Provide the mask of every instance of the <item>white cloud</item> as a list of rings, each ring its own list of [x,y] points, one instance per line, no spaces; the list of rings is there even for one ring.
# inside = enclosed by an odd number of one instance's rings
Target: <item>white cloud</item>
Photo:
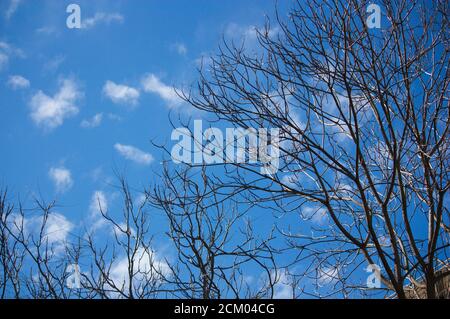
[[[92,181],[96,182],[107,179],[106,178],[106,176],[103,171],[103,167],[102,166],[98,166],[89,173],[89,175],[92,180]]]
[[[18,75],[11,75],[13,76],[9,76],[7,84],[8,84],[8,86],[15,90],[17,89],[21,89],[28,88],[30,85],[30,81],[22,76]]]
[[[50,179],[54,182],[56,190],[59,192],[64,192],[69,190],[73,185],[73,181],[70,170],[67,169],[63,167],[52,167],[49,171],[49,175]]]
[[[92,217],[98,217],[98,215],[103,215],[101,214],[102,210],[105,213],[108,209],[108,201],[107,201],[105,193],[101,191],[95,191],[93,195],[92,196],[89,208],[91,218]]]
[[[26,56],[25,55],[22,50],[18,49],[6,42],[2,41],[0,41],[0,71],[5,68],[8,64],[11,57],[13,56],[17,56],[22,58]]]
[[[108,207],[108,201],[106,195],[103,191],[95,191],[92,196],[89,207],[89,219],[91,223],[90,231],[94,231],[106,225],[106,221],[103,216],[102,213],[106,214]]]
[[[103,23],[108,25],[115,22],[117,23],[121,23],[124,21],[124,17],[121,14],[117,13],[109,13],[99,12],[94,15],[94,16],[89,18],[83,19],[81,27],[84,29],[88,29],[92,28],[98,24],[99,24]]]
[[[45,229],[45,236],[48,240],[49,243],[63,243],[68,238],[69,232],[73,229],[74,225],[64,216],[60,214],[56,213],[51,213],[48,217]]]
[[[103,113],[97,113],[99,114],[95,114],[92,118],[88,119],[84,119],[81,123],[81,127],[86,128],[94,128],[100,126],[101,123],[103,119]]]
[[[9,5],[5,13],[5,16],[8,21],[14,14],[17,10],[22,0],[10,0]]]
[[[294,174],[290,174],[282,177],[281,182],[285,185],[292,189],[295,189],[297,186],[299,182],[299,178],[298,175]]]
[[[355,190],[351,185],[343,183],[341,183],[335,185],[335,191],[337,195],[341,198],[344,198],[349,199],[347,198],[352,198],[355,193]]]
[[[238,37],[242,37],[246,39],[256,39],[257,34],[256,31],[257,30],[256,26],[251,25],[249,26],[244,26],[234,23],[230,23],[226,26],[225,31],[225,35],[229,37],[235,38]]]
[[[327,224],[325,223],[328,221],[328,217],[326,209],[322,208],[312,207],[303,207],[302,210],[301,214],[304,219],[310,220],[316,224],[319,225]]]
[[[336,283],[339,279],[339,267],[337,266],[335,267],[322,267],[318,269],[317,273],[318,283],[321,285],[332,284]]]
[[[141,83],[144,90],[146,92],[154,93],[160,96],[163,100],[167,102],[169,107],[173,107],[178,105],[182,103],[182,99],[177,95],[174,88],[165,84],[161,82],[159,78],[153,74],[148,74],[142,79]]]
[[[180,55],[186,55],[187,53],[187,48],[185,44],[177,42],[172,45],[172,49],[173,49]]]
[[[204,67],[209,66],[212,64],[212,60],[211,55],[210,53],[202,53],[199,57],[194,60],[194,63],[199,67]]]
[[[23,217],[20,215],[16,215],[13,222],[12,228],[14,232],[18,232],[23,224],[23,228],[25,237],[32,236],[36,238],[40,235],[40,231],[43,224],[45,221],[45,226],[42,233],[42,239],[48,243],[52,247],[54,252],[57,253],[63,251],[68,236],[70,232],[75,226],[63,215],[55,212],[48,213],[46,220],[42,216]]]
[[[112,225],[112,235],[113,235],[119,238],[125,236],[125,233],[123,232],[128,232],[129,230],[130,235],[135,238],[136,234],[136,231],[131,227],[128,228],[126,224],[127,223],[121,222],[123,223],[119,223],[116,225]]]
[[[50,130],[62,125],[65,119],[75,116],[80,111],[76,103],[83,95],[79,90],[75,82],[69,79],[65,79],[61,81],[59,91],[53,96],[49,96],[40,91],[33,96],[30,102],[31,112],[31,117],[35,124]]]
[[[107,97],[111,99],[113,103],[136,105],[138,101],[140,94],[138,90],[134,88],[125,85],[117,84],[113,82],[108,80],[105,84],[103,88],[103,94]]]
[[[225,35],[233,39],[238,39],[245,40],[248,45],[256,45],[258,32],[264,33],[266,31],[254,25],[249,25],[245,26],[234,23],[229,23],[225,29]],[[272,38],[276,36],[280,31],[280,27],[274,27],[269,30],[268,35]]]
[[[275,278],[276,282],[274,286],[274,298],[277,299],[292,299],[293,297],[293,290],[291,281],[288,277],[288,274],[286,269],[282,269],[279,274],[277,278]]]
[[[122,121],[122,117],[116,114],[112,113],[108,113],[107,116],[109,120],[116,121]]]
[[[6,42],[2,41],[0,41],[0,51],[6,53],[6,54],[11,55],[17,56],[23,58],[25,57],[25,55],[23,51]]]
[[[38,28],[34,31],[38,34],[51,35],[59,35],[59,32],[55,27],[51,26],[44,26],[39,28]]]
[[[157,257],[154,251],[140,247],[134,256],[133,261],[133,268],[132,270],[134,275],[133,280],[133,287],[138,290],[145,285],[144,283],[154,280],[162,280],[161,274],[165,276],[170,275],[170,268],[164,261]],[[110,272],[111,279],[113,280],[115,286],[122,289],[122,291],[127,292],[129,288],[129,266],[130,264],[127,256],[123,256],[123,257],[115,261],[112,266]]]
[[[135,200],[135,205],[139,207],[144,205],[148,202],[148,198],[146,194],[142,193],[138,195]]]
[[[152,155],[141,150],[135,147],[129,145],[125,145],[117,143],[117,144],[113,145],[117,152],[118,152],[124,157],[129,160],[133,161],[139,164],[148,165],[153,161],[153,157]]]
[[[1,70],[8,64],[9,60],[9,56],[6,54],[0,51],[0,70]]]
[[[297,130],[304,130],[306,129],[306,125],[301,119],[299,114],[293,110],[290,110],[290,119],[296,127],[293,127],[291,130],[291,134],[296,135],[298,135]]]
[[[45,63],[43,67],[44,71],[56,71],[64,61],[65,61],[66,57],[62,55],[57,55]]]

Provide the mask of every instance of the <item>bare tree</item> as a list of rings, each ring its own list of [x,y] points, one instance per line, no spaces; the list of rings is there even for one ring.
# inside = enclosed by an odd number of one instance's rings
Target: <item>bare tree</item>
[[[212,177],[208,177],[206,168],[192,169],[186,167],[171,172],[166,164],[162,176],[162,183],[149,192],[154,206],[164,211],[169,222],[167,236],[174,244],[178,256],[176,264],[169,266],[171,270],[165,280],[173,285],[174,294],[186,298],[201,298],[205,299],[226,298],[250,298],[273,297],[278,271],[275,260],[276,250],[271,246],[272,234],[267,235],[260,241],[252,228],[251,218],[247,214],[251,207],[237,204],[231,196],[222,196]],[[247,279],[250,274],[260,274],[268,280],[252,287]]]
[[[55,203],[36,199],[33,209],[25,209],[20,202],[14,206],[4,190],[0,196],[0,298],[154,298],[158,297],[211,298],[236,297],[273,298],[281,277],[288,278],[293,298],[308,295],[323,297],[338,296],[348,297],[367,292],[364,279],[356,275],[369,264],[380,268],[381,294],[402,298],[449,297],[449,156],[450,109],[448,103],[449,70],[448,1],[384,1],[381,29],[370,29],[366,23],[368,2],[352,0],[297,1],[287,17],[279,15],[274,26],[268,21],[264,29],[256,29],[258,45],[249,47],[243,42],[225,41],[210,64],[200,70],[200,78],[195,88],[180,94],[189,104],[212,115],[224,125],[243,128],[244,134],[263,128],[278,128],[281,132],[279,141],[274,135],[264,139],[270,149],[280,149],[276,170],[266,171],[263,153],[257,155],[259,162],[247,162],[228,157],[210,166],[188,164],[172,169],[164,167],[160,184],[144,192],[143,200],[138,204],[124,178],[119,178],[124,203],[121,217],[98,202],[102,225],[113,236],[98,238],[92,230],[54,242],[49,225],[55,213]],[[174,244],[177,260],[156,257],[152,247],[154,230],[150,228],[149,209],[163,210],[168,225],[167,238]],[[262,234],[254,230],[249,216],[252,209],[272,211],[280,222],[273,225],[283,235],[285,247],[274,249],[275,233]],[[75,286],[67,287],[71,274],[66,269],[79,264],[82,269],[72,268],[79,276]],[[251,285],[245,278],[248,273],[262,274],[263,282]],[[312,279],[316,285],[300,286],[303,279]],[[249,146],[247,157],[253,157],[253,149]],[[325,285],[330,286],[325,292],[320,289]]]
[[[21,294],[20,271],[22,267],[24,256],[23,250],[18,247],[18,243],[12,239],[5,225],[14,208],[9,202],[7,197],[9,193],[5,190],[0,192],[0,263],[1,267],[0,292],[1,290],[0,297],[2,299],[8,296],[13,296],[17,299]],[[11,293],[7,292],[11,289]]]
[[[72,234],[71,238],[63,238],[57,233],[66,231],[58,225],[61,221],[55,218],[55,202],[47,203],[36,200],[37,208],[25,209],[20,203],[17,208],[8,201],[6,190],[0,199],[0,259],[1,271],[0,290],[2,298],[19,298],[56,299],[79,298],[85,299],[98,298],[154,298],[164,293],[163,287],[164,262],[157,260],[151,246],[152,236],[149,232],[149,215],[146,207],[149,199],[145,197],[137,202],[124,178],[119,178],[120,184],[119,189],[124,201],[122,216],[111,215],[98,199],[99,220],[97,221],[105,233],[98,235],[91,226],[80,235]]]
[[[113,217],[104,205],[101,200],[97,198],[98,210],[102,217],[101,222],[104,228],[109,229],[109,233],[113,233],[114,239],[101,246],[96,238],[95,230],[87,230],[86,240],[75,246],[78,256],[90,256],[82,258],[89,266],[90,271],[82,274],[82,287],[91,293],[92,297],[111,298],[142,299],[155,298],[167,292],[164,287],[163,276],[168,272],[168,267],[163,261],[156,258],[152,245],[153,236],[150,230],[149,212],[147,208],[149,198],[142,193],[140,197],[134,196],[124,176],[119,176],[120,185],[118,187],[123,199],[123,211],[120,217]]]
[[[245,192],[249,203],[271,203],[271,207],[281,213],[300,212],[306,220],[323,213],[330,223],[316,228],[313,235],[298,235],[295,229],[281,229],[292,249],[299,251],[296,265],[313,261],[302,275],[312,276],[319,282],[324,275],[340,286],[333,291],[347,296],[355,289],[363,288],[362,282],[355,282],[350,275],[368,264],[378,264],[381,269],[381,279],[387,295],[395,294],[398,298],[412,297],[404,291],[426,290],[426,297],[433,298],[447,294],[436,289],[438,283],[450,275],[449,260],[449,138],[450,112],[448,103],[449,65],[449,44],[448,1],[382,1],[382,29],[370,29],[366,23],[368,2],[352,0],[316,1],[297,1],[287,18],[278,15],[275,28],[268,20],[265,28],[257,30],[259,47],[250,51],[243,42],[225,41],[210,64],[200,70],[200,80],[192,90],[178,93],[190,104],[198,109],[206,111],[232,126],[247,129],[274,127],[281,130],[280,151],[278,173],[261,174],[260,163],[236,163],[235,159],[225,158],[226,176],[222,178],[223,189],[230,185]],[[326,264],[336,266],[332,271]]]
[[[1,298],[69,298],[71,294],[65,283],[67,278],[66,269],[68,260],[63,257],[65,248],[64,243],[56,243],[51,238],[52,227],[48,227],[49,219],[55,218],[52,212],[55,206],[54,202],[47,203],[39,200],[35,200],[36,207],[25,209],[20,203],[17,208],[7,199],[7,191],[4,190],[0,202],[1,262],[3,278],[0,284],[2,291]]]
[[[123,176],[119,176],[118,189],[123,198],[122,213],[109,209],[99,194],[94,198],[92,207],[98,214],[97,219],[79,234],[73,233],[69,237],[60,235],[62,221],[55,218],[56,203],[36,199],[36,207],[28,210],[18,203],[17,209],[4,191],[0,199],[0,259],[1,271],[0,290],[2,298],[65,299],[69,298],[90,299],[143,299],[169,297],[198,298],[217,298],[272,297],[280,275],[275,262],[275,252],[271,245],[270,234],[260,241],[253,232],[250,218],[245,218],[247,210],[237,206],[232,199],[221,197],[204,173],[192,174],[189,169],[171,172],[165,169],[162,184],[137,196]],[[153,245],[153,235],[159,231],[150,228],[150,211],[165,211],[168,232],[163,232],[162,240],[168,243],[169,256],[164,256],[162,252],[155,252]],[[255,273],[261,277],[252,283],[248,281],[249,275]]]

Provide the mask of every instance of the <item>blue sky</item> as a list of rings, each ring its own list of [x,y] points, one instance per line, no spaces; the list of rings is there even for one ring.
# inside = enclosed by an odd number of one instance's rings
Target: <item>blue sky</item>
[[[190,1],[121,1],[1,0],[0,5],[0,138],[0,186],[7,186],[12,194],[18,195],[27,203],[34,197],[58,201],[59,223],[72,232],[79,232],[84,228],[96,227],[94,200],[100,201],[111,211],[120,211],[121,202],[117,192],[111,185],[116,183],[113,171],[124,173],[132,186],[138,189],[155,183],[157,174],[161,169],[162,151],[151,144],[151,140],[170,144],[171,127],[168,119],[179,114],[201,118],[205,116],[193,110],[176,96],[171,87],[184,88],[195,82],[199,62],[215,52],[222,38],[245,39],[250,46],[254,38],[254,25],[263,25],[266,14],[273,19],[274,1],[251,0],[213,1],[200,0]],[[73,2],[81,7],[82,29],[68,29],[66,7]],[[271,227],[269,213],[258,217],[263,229]],[[280,1],[281,11],[289,6],[288,1]],[[289,289],[282,286],[280,296],[287,296]],[[286,219],[282,222],[289,226],[291,219]],[[159,249],[164,249],[164,243],[159,242]]]
[[[0,180],[14,192],[19,192],[23,198],[38,195],[47,199],[54,198],[70,208],[66,213],[74,219],[87,212],[92,192],[105,188],[114,168],[127,173],[133,185],[147,184],[152,180],[153,172],[160,169],[161,151],[151,146],[150,140],[170,141],[169,113],[190,112],[189,107],[179,102],[170,90],[170,86],[183,87],[192,83],[196,76],[196,69],[202,56],[207,56],[216,49],[222,35],[242,37],[255,25],[264,23],[264,14],[273,12],[274,6],[272,1],[50,1],[1,1],[0,40],[0,122],[2,137],[0,146],[2,150]],[[80,5],[83,29],[68,29],[66,8],[71,2]]]
[[[131,185],[137,189],[156,183],[156,175],[161,169],[162,151],[152,146],[151,141],[170,142],[171,127],[168,118],[177,114],[202,116],[180,101],[171,88],[182,88],[194,83],[202,56],[205,62],[216,49],[222,38],[246,39],[250,45],[254,38],[254,25],[263,25],[266,14],[273,15],[274,1],[140,1],[67,1],[53,0],[33,1],[1,0],[0,5],[0,126],[1,130],[0,185],[29,205],[34,197],[50,201],[56,198],[58,205],[56,218],[52,221],[59,225],[55,241],[75,233],[101,226],[95,216],[97,210],[93,202],[100,201],[110,211],[120,211],[121,201],[116,190],[111,185],[116,183],[113,171],[125,173]],[[68,29],[66,7],[73,2],[81,7],[82,29]],[[289,288],[281,287],[279,296],[288,293]],[[164,243],[156,243],[157,249],[164,250]],[[163,232],[157,223],[153,228]]]

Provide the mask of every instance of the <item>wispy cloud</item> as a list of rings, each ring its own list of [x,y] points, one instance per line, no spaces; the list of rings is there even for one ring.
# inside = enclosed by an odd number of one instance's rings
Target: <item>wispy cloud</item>
[[[304,207],[301,212],[302,218],[306,220],[310,220],[314,223],[318,225],[323,225],[327,223],[328,221],[328,217],[326,209],[322,208],[314,207]]]
[[[153,157],[152,155],[141,150],[133,146],[127,145],[125,145],[117,143],[117,144],[113,145],[117,152],[127,159],[143,165],[148,165],[153,161]]]
[[[294,189],[296,188],[299,182],[299,176],[295,174],[289,174],[282,177],[281,182],[288,187]]]
[[[41,91],[39,91],[32,97],[30,102],[31,112],[31,117],[35,124],[46,129],[50,130],[62,125],[65,119],[75,116],[80,111],[76,103],[83,95],[83,94],[78,88],[75,82],[70,79],[64,79],[60,81],[60,86],[58,92],[52,96],[47,95]]]
[[[263,33],[267,30],[262,29],[254,25],[240,25],[236,23],[229,23],[225,29],[225,34],[226,36],[234,39],[239,38],[246,41],[256,41],[258,36],[258,32]],[[280,27],[275,27],[268,30],[268,37],[275,37],[280,31]]]
[[[103,191],[95,191],[92,196],[89,207],[89,219],[91,223],[90,232],[94,231],[99,229],[106,225],[106,221],[102,214],[106,214],[108,210],[108,201],[106,195]]]
[[[243,26],[233,22],[227,25],[225,29],[225,35],[232,38],[241,37],[245,39],[255,40],[257,36],[257,29],[256,27],[252,25],[248,26]]]
[[[105,213],[108,209],[108,201],[107,201],[105,193],[102,191],[95,191],[93,195],[92,196],[89,208],[89,210],[91,217],[95,217],[100,214],[101,216],[101,212]]]
[[[73,223],[68,220],[64,215],[56,212],[51,212],[45,218],[41,215],[38,216],[24,217],[17,215],[14,220],[14,225],[12,229],[14,231],[19,231],[19,227],[23,226],[24,234],[26,238],[42,236],[42,240],[51,247],[52,251],[57,254],[63,252],[69,235],[74,227]]]
[[[148,74],[144,76],[141,82],[144,91],[157,94],[161,98],[168,103],[168,106],[171,107],[177,106],[182,103],[182,99],[176,93],[174,88],[163,83],[156,75],[152,74]]]
[[[9,43],[8,43],[4,41],[0,41],[0,51],[2,51],[9,54],[19,56],[19,57],[23,57],[25,56],[23,51],[20,49],[15,47]]]
[[[179,55],[183,55],[183,56],[187,54],[187,48],[185,44],[183,43],[177,42],[173,44],[172,44],[171,48],[176,51]]]
[[[60,254],[64,252],[70,232],[74,229],[74,224],[70,221],[63,215],[59,213],[54,212],[49,214],[45,222],[45,226],[43,230],[43,239],[52,247],[55,253]],[[38,229],[37,225],[42,225],[43,221],[43,217],[35,217],[28,226],[32,228],[34,231]]]
[[[133,287],[137,287],[141,283],[156,280],[158,281],[163,279],[163,277],[170,275],[170,268],[164,260],[158,256],[157,256],[155,252],[149,248],[139,247],[135,253],[132,266],[133,275]],[[128,256],[124,256],[114,261],[110,270],[111,278],[115,287],[122,287],[124,292],[128,291],[130,283],[129,271],[131,266]]]
[[[92,28],[98,24],[104,24],[108,25],[112,23],[123,23],[124,19],[124,18],[121,14],[117,13],[111,13],[99,12],[94,15],[94,16],[89,18],[83,19],[81,27],[84,29],[88,29]]]
[[[64,167],[51,167],[48,174],[49,174],[50,179],[52,180],[55,185],[56,190],[61,193],[64,192],[68,191],[73,185],[74,184],[70,170]]]
[[[46,225],[44,234],[50,244],[53,243],[57,243],[61,244],[65,242],[68,236],[70,231],[75,227],[64,215],[57,213],[51,213],[48,217]]]
[[[274,298],[277,299],[292,299],[293,297],[292,279],[291,279],[287,270],[288,269],[280,269],[280,271],[277,275],[279,276],[274,276],[275,278],[274,291]]]
[[[10,44],[6,42],[2,41],[0,41],[0,71],[5,68],[8,64],[10,60],[10,58],[16,56],[22,58],[26,57],[25,56],[24,52],[20,49],[16,48]]]
[[[318,282],[321,285],[332,284],[336,283],[339,279],[339,267],[329,266],[331,267],[321,267],[317,270],[317,274]]]
[[[5,18],[8,20],[12,17],[17,10],[22,1],[23,0],[10,0],[9,5],[7,8],[7,10],[5,12]]]
[[[43,26],[38,28],[34,31],[38,34],[43,35],[59,35],[60,33],[60,32],[56,27],[50,26]]]
[[[113,103],[120,104],[137,105],[140,94],[138,90],[132,87],[120,84],[117,84],[113,82],[108,80],[105,84],[103,88],[103,94],[110,99]]]
[[[253,53],[260,52],[262,48],[258,40],[258,33],[265,34],[266,30],[264,28],[258,27],[254,25],[243,25],[235,23],[229,23],[225,28],[224,33],[225,37],[229,40],[242,42],[245,43],[244,50],[249,53]],[[267,33],[268,37],[275,38],[280,32],[280,27],[274,27],[269,29]]]
[[[10,75],[8,79],[7,84],[9,87],[15,90],[20,89],[24,89],[29,87],[30,85],[30,81],[24,77],[19,75]]]
[[[103,119],[103,113],[97,113],[99,114],[95,114],[92,118],[88,119],[84,119],[81,123],[81,127],[86,128],[94,128],[100,126]]]
[[[0,71],[8,64],[9,60],[9,56],[3,52],[0,51]]]
[[[61,55],[57,55],[45,63],[43,67],[44,71],[56,71],[65,60],[66,59],[65,56]]]
[[[212,62],[211,54],[209,53],[203,52],[199,57],[194,60],[194,63],[199,67],[203,67],[210,66]]]

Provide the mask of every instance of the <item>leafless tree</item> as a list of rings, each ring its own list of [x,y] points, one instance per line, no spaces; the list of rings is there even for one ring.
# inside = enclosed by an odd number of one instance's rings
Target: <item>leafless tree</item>
[[[56,299],[79,298],[87,299],[94,298],[153,298],[165,292],[161,288],[163,284],[164,263],[156,259],[151,246],[152,237],[149,231],[149,215],[146,209],[148,199],[144,197],[138,202],[134,198],[124,178],[120,178],[119,189],[124,201],[122,216],[113,215],[98,201],[99,218],[97,222],[106,233],[96,235],[96,229],[89,227],[80,235],[74,233],[70,238],[61,238],[55,233],[64,231],[54,218],[55,203],[46,204],[42,201],[35,201],[37,207],[30,210],[19,204],[17,208],[8,201],[6,190],[0,200],[0,254],[1,275],[0,288],[1,298],[21,298]],[[48,223],[53,217],[52,224]]]
[[[65,284],[67,277],[65,270],[67,266],[67,259],[62,257],[65,248],[63,243],[56,243],[49,238],[51,230],[48,226],[48,220],[53,217],[52,212],[55,206],[55,202],[47,203],[39,200],[33,201],[37,206],[31,209],[26,209],[20,204],[16,208],[7,198],[8,191],[4,190],[1,195],[0,206],[1,257],[0,259],[3,278],[0,284],[3,298],[69,298],[71,294]]]
[[[5,190],[0,192],[0,257],[1,273],[0,286],[1,292],[0,296],[2,299],[8,296],[7,289],[11,289],[11,296],[17,298],[20,296],[21,288],[21,284],[19,278],[19,273],[24,257],[23,251],[18,247],[18,243],[12,239],[8,231],[5,227],[5,224],[9,217],[12,213],[14,208],[9,202],[7,197],[9,193]]]
[[[78,234],[72,232],[69,239],[56,233],[61,231],[61,220],[55,220],[56,203],[36,200],[34,209],[26,209],[20,203],[16,208],[4,191],[0,199],[0,266],[1,271],[0,290],[2,298],[19,298],[58,299],[76,298],[85,299],[142,299],[172,297],[197,298],[252,297],[256,298],[273,297],[275,286],[279,279],[270,234],[259,241],[253,232],[251,222],[242,206],[239,211],[232,199],[221,197],[203,171],[199,179],[187,169],[170,171],[165,169],[161,184],[137,196],[127,183],[125,177],[119,176],[117,189],[123,198],[122,214],[108,208],[100,197],[95,198],[93,207],[98,214],[97,219]],[[150,213],[164,210],[168,231],[162,234],[162,238],[167,244],[169,256],[154,251],[153,237],[158,231],[150,226]],[[251,283],[247,279],[256,271],[259,277]]]
[[[288,278],[293,297],[310,296],[353,296],[357,293],[368,293],[364,278],[358,275],[368,264],[380,266],[383,295],[401,298],[427,298],[448,297],[449,259],[449,138],[450,112],[448,102],[449,64],[448,1],[382,1],[382,26],[371,30],[366,23],[368,2],[352,0],[296,1],[288,16],[278,15],[274,26],[269,20],[264,28],[256,29],[258,44],[249,46],[245,42],[225,41],[209,64],[200,69],[200,79],[192,91],[178,92],[187,103],[216,117],[221,124],[247,129],[280,128],[280,142],[273,135],[268,139],[271,149],[280,148],[278,171],[261,171],[261,153],[257,163],[239,162],[233,158],[209,166],[188,164],[175,167],[164,166],[160,184],[146,190],[142,201],[137,202],[124,178],[119,178],[124,205],[121,216],[98,203],[103,229],[113,235],[100,238],[90,229],[61,242],[51,240],[48,221],[54,218],[55,203],[36,199],[32,210],[11,202],[5,190],[0,196],[0,298],[154,298],[159,297],[212,298],[235,297],[273,298],[281,276]],[[157,258],[152,248],[154,230],[149,222],[150,210],[163,210],[168,226],[167,237],[175,249],[177,260]],[[276,217],[276,231],[264,235],[253,229],[250,217],[253,209],[272,211]],[[80,276],[74,288],[67,285],[73,274],[66,272],[71,265],[81,265],[74,269]],[[250,284],[245,278],[248,273],[261,274],[262,283]],[[283,234],[285,247],[274,248],[275,236]],[[311,279],[315,285],[302,285],[301,281]]]
[[[224,121],[233,127],[252,129],[275,127],[281,130],[279,171],[274,174],[261,174],[260,163],[236,163],[235,159],[225,159],[226,176],[222,178],[222,187],[245,192],[249,203],[271,203],[270,207],[282,214],[300,213],[299,227],[303,220],[323,215],[329,223],[316,226],[313,234],[298,235],[295,225],[281,229],[290,247],[299,253],[295,265],[308,264],[302,275],[315,278],[319,282],[328,277],[337,287],[330,295],[337,293],[348,296],[356,289],[362,289],[365,283],[354,281],[351,274],[369,264],[378,264],[381,269],[381,278],[386,294],[402,298],[413,296],[405,291],[426,290],[426,297],[435,298],[443,294],[435,289],[438,282],[448,280],[449,272],[449,142],[450,111],[448,103],[449,65],[449,1],[416,1],[404,0],[382,1],[382,24],[380,29],[370,29],[366,23],[368,1],[336,0],[331,1],[307,0],[297,1],[287,17],[278,14],[275,25],[268,20],[265,28],[257,29],[258,46],[250,50],[244,42],[225,40],[211,62],[200,69],[200,79],[193,88],[179,93],[189,104],[216,117],[214,121]]]
[[[148,197],[143,195],[139,197],[133,195],[131,189],[123,176],[119,176],[119,191],[123,199],[123,209],[122,216],[114,218],[98,198],[98,210],[101,215],[102,227],[113,233],[113,239],[102,246],[96,239],[95,230],[87,230],[86,240],[76,247],[78,256],[83,256],[82,260],[88,263],[89,272],[81,274],[82,293],[86,290],[90,291],[91,297],[110,298],[142,299],[155,298],[165,293],[163,277],[167,272],[167,267],[163,261],[156,258],[152,245],[153,236],[150,230],[150,223],[148,207]]]
[[[226,298],[250,298],[273,297],[278,278],[275,257],[275,249],[271,246],[272,234],[266,234],[261,241],[253,230],[251,219],[248,213],[251,207],[237,204],[231,196],[222,196],[212,177],[207,175],[206,167],[191,169],[187,167],[171,171],[166,164],[162,174],[162,183],[148,192],[154,206],[164,211],[169,222],[167,236],[174,243],[177,253],[177,263],[169,266],[171,270],[166,278],[174,287],[174,293],[185,298],[201,298],[205,299]],[[261,274],[267,280],[258,284],[252,283],[253,288],[248,280],[251,274]]]

